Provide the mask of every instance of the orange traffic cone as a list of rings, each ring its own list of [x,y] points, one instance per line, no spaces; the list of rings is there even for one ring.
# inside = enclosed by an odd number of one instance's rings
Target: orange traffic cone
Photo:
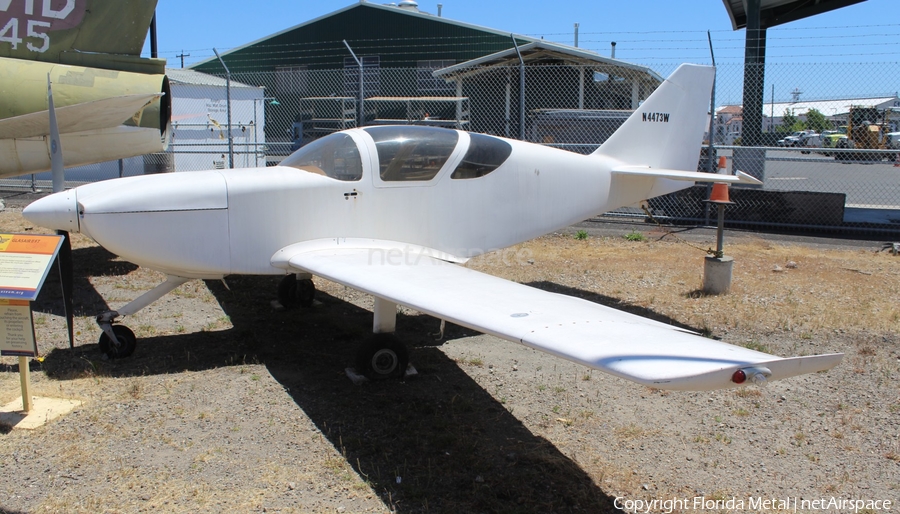
[[[727,183],[714,183],[712,189],[709,200],[708,201],[712,203],[727,204],[732,204],[729,197],[729,187]],[[727,158],[723,156],[719,157],[718,170],[718,174],[728,174],[727,169]]]
[[[714,203],[731,204],[729,196],[729,188],[727,183],[714,183],[712,189],[709,200],[709,202]]]

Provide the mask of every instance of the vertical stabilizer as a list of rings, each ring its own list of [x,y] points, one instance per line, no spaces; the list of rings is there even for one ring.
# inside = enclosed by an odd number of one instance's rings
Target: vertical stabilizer
[[[690,171],[696,171],[703,136],[707,128],[711,91],[715,76],[715,67],[686,64],[678,67],[594,154],[607,156],[619,160],[623,165]]]

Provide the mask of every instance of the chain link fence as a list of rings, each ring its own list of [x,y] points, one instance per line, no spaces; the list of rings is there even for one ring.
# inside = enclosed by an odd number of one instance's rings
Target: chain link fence
[[[205,112],[190,113],[194,118],[174,121],[173,137],[168,152],[67,171],[70,184],[136,174],[218,168],[271,166],[310,141],[342,129],[383,124],[415,124],[455,128],[513,138],[587,154],[601,145],[677,66],[676,61],[638,65],[548,52],[544,57],[522,63],[515,57],[471,67],[444,60],[419,61],[416,67],[392,68],[379,66],[378,60],[363,58],[340,69],[313,70],[302,66],[285,66],[269,72],[232,73],[231,127],[228,131],[224,90],[208,100]],[[760,147],[742,147],[744,114],[741,107],[744,76],[743,62],[720,62],[717,67],[716,113],[696,166],[699,171],[715,171],[719,157],[725,157],[729,171],[740,169],[763,180],[763,187],[733,187],[726,217],[731,226],[813,229],[838,233],[899,234],[900,228],[900,100],[896,92],[868,91],[865,82],[847,78],[900,74],[900,63],[790,63],[766,65],[766,84],[808,84],[808,90],[778,96],[774,87],[764,93]],[[655,219],[675,223],[711,224],[716,220],[703,200],[708,197],[707,185],[700,185],[650,201],[649,209]],[[31,187],[50,177],[41,176],[2,181],[6,186]],[[645,211],[631,206],[605,216],[645,219]],[[174,93],[173,104],[177,111],[180,99]],[[234,93],[243,87],[245,96]]]

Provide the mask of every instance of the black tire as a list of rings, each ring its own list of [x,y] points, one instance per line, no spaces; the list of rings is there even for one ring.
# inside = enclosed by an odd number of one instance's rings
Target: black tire
[[[408,352],[404,344],[392,334],[388,333],[375,334],[359,347],[356,357],[356,371],[372,380],[384,380],[392,378],[403,378],[408,364]]]
[[[278,299],[282,306],[286,308],[291,308],[295,306],[308,307],[312,306],[316,292],[315,285],[311,279],[297,280],[294,275],[288,275],[283,278],[278,287]]]
[[[105,332],[101,334],[98,343],[100,350],[107,355],[110,359],[123,358],[132,355],[136,347],[136,337],[132,330],[123,325],[113,325],[112,330],[120,344],[114,344],[110,339]]]

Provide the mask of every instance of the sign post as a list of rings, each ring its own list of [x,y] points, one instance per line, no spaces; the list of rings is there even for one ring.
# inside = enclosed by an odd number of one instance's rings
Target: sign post
[[[23,408],[23,412],[28,413],[32,410],[33,405],[32,396],[30,393],[30,372],[27,357],[21,356],[18,358],[19,364],[21,389]]]
[[[37,357],[38,353],[34,331],[31,303],[36,299],[64,238],[59,235],[42,235],[0,234],[0,356],[18,356],[23,410],[27,414],[33,406],[30,390],[30,373],[28,357]]]

